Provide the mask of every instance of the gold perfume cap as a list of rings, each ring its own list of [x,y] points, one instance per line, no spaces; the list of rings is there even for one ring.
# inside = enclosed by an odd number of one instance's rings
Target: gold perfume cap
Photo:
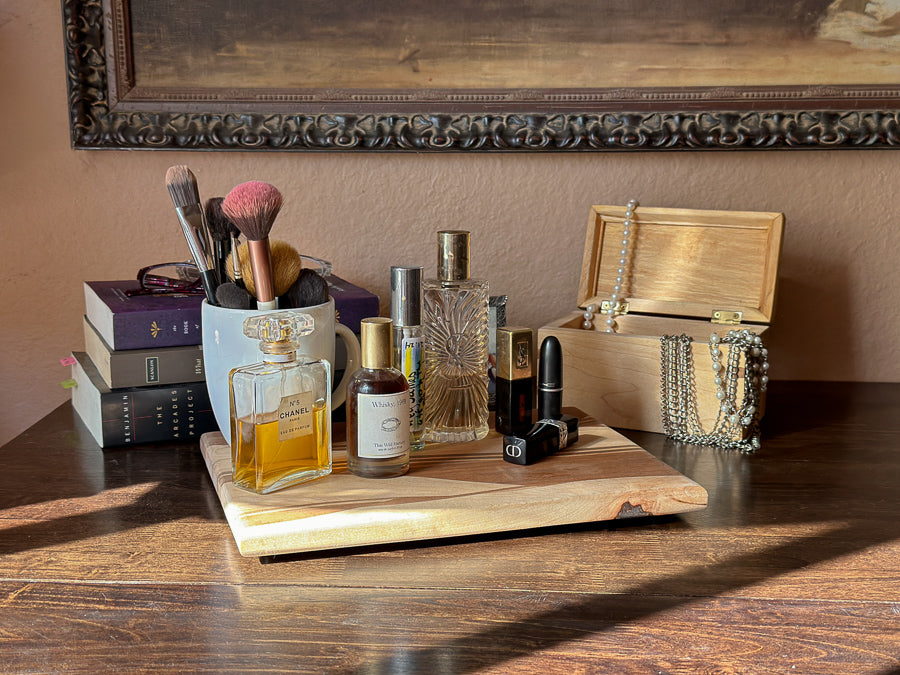
[[[374,317],[361,320],[361,364],[363,368],[376,369],[392,368],[392,335],[393,323],[391,319],[382,317]]]
[[[513,380],[531,378],[534,374],[534,345],[533,330],[529,328],[511,327],[497,327],[497,357],[498,377],[507,380]]]
[[[456,281],[470,279],[470,232],[461,230],[438,231],[438,279],[442,281]]]

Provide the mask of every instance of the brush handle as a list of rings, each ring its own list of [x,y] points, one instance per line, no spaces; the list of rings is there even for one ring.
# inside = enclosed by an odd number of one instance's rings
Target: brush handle
[[[275,309],[277,305],[275,298],[273,275],[272,270],[271,253],[268,238],[260,240],[248,240],[249,259],[253,277],[258,309]]]
[[[239,246],[237,238],[233,236],[231,238],[231,260],[233,275],[233,280],[235,284],[241,288],[246,288],[245,284],[243,280],[238,250]]]
[[[194,204],[185,207],[176,207],[176,213],[194,262],[202,272],[210,269],[210,263],[204,248],[201,230],[203,226],[202,213],[198,205]]]
[[[209,260],[205,253],[201,239],[203,224],[202,211],[198,205],[194,204],[185,207],[176,207],[176,213],[195,264],[199,268],[202,284],[208,301],[211,305],[216,306],[215,292],[218,282],[215,272],[210,267]]]
[[[220,284],[227,280],[226,268],[229,263],[231,243],[230,239],[223,240],[217,238],[213,243],[216,276]]]
[[[218,284],[215,273],[211,270],[200,271],[201,280],[207,300],[210,305],[216,306],[218,305],[215,294]]]

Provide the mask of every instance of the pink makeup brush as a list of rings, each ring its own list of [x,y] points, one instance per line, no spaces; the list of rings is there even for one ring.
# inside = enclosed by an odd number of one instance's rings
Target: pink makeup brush
[[[283,197],[276,187],[261,181],[249,181],[236,186],[227,194],[222,203],[223,212],[247,239],[250,256],[250,263],[254,278],[258,309],[275,309],[277,305],[274,287],[270,249],[268,239],[272,225],[283,204]]]

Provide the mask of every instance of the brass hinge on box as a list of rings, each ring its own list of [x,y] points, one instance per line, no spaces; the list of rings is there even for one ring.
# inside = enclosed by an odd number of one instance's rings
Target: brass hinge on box
[[[736,311],[714,310],[711,317],[711,323],[715,324],[732,325],[740,324],[742,319],[742,312]]]
[[[615,307],[614,311],[615,315],[620,315],[627,314],[629,310],[629,303],[624,301],[620,301]],[[601,313],[605,314],[609,314],[610,303],[609,299],[601,302]]]

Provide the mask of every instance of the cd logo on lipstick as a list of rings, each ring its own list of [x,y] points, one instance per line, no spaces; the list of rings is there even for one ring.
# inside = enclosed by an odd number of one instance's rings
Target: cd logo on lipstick
[[[511,457],[522,457],[522,448],[514,444],[507,444],[505,447],[505,454]]]

